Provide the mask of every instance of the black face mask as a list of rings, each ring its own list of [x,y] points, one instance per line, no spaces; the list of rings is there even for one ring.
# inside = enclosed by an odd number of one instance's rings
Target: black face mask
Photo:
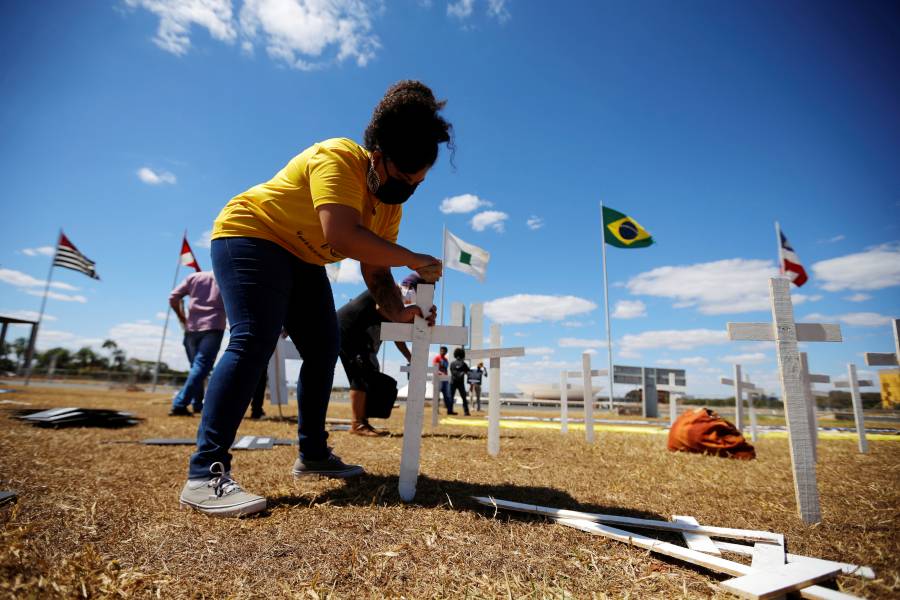
[[[393,205],[398,205],[407,201],[415,191],[419,184],[409,184],[393,177],[388,177],[387,181],[381,184],[375,192],[375,196],[383,203]]]

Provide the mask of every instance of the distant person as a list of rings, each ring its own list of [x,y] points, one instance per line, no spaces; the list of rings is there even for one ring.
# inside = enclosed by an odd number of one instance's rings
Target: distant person
[[[378,392],[370,387],[380,370],[377,354],[381,345],[380,332],[381,323],[390,320],[381,313],[375,299],[369,291],[365,291],[337,311],[341,340],[340,358],[349,382],[352,419],[350,434],[373,437],[387,435],[388,431],[376,430],[368,421],[367,402],[378,400],[370,395]],[[407,360],[411,359],[410,351],[404,342],[395,342],[396,347]],[[414,286],[421,279],[416,276]],[[401,295],[407,294],[401,288]],[[410,282],[408,277],[403,284]]]
[[[170,294],[169,302],[184,330],[183,342],[190,365],[188,376],[181,390],[174,396],[169,416],[191,416],[187,406],[192,405],[194,414],[200,414],[203,407],[205,381],[212,369],[223,338],[226,321],[225,308],[213,271],[202,271],[193,273],[183,280]],[[187,316],[184,311],[183,300],[184,296],[189,296]]]
[[[329,447],[325,421],[340,344],[334,298],[324,266],[349,257],[360,261],[365,283],[383,312],[394,322],[411,323],[417,315],[434,324],[435,308],[404,307],[390,268],[404,266],[420,274],[429,283],[439,280],[443,270],[439,258],[415,252],[397,244],[404,203],[411,197],[436,161],[441,143],[451,146],[451,126],[440,114],[444,106],[427,86],[417,81],[401,81],[391,86],[376,106],[364,135],[365,146],[346,138],[333,138],[310,145],[291,160],[269,180],[234,196],[219,213],[212,230],[211,257],[231,325],[230,342],[211,378],[187,481],[180,492],[180,503],[210,515],[233,516],[265,510],[266,498],[245,491],[232,477],[232,457],[229,450],[283,326],[303,359],[297,386],[299,456],[290,470],[294,477],[321,476],[343,479],[364,473],[362,466],[343,462]]]
[[[439,349],[439,354],[434,357],[432,361],[432,365],[437,368],[438,374],[446,376],[449,374],[449,362],[447,358],[448,347],[442,345]],[[440,392],[446,407],[448,416],[457,414],[453,409],[453,401],[450,395],[450,383],[448,380],[440,381]]]
[[[487,377],[487,373],[484,367],[483,362],[479,362],[476,368],[468,371],[467,376],[470,392],[473,396],[473,403],[477,411],[481,411],[481,401],[482,379]]]
[[[450,365],[450,390],[451,404],[455,403],[456,391],[458,391],[462,399],[464,415],[468,416],[470,415],[465,383],[465,376],[471,369],[465,361],[465,351],[461,348],[454,349],[454,360]]]

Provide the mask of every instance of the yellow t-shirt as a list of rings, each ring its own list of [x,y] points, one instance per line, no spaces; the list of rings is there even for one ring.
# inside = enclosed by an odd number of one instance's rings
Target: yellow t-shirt
[[[344,258],[326,243],[316,208],[331,203],[349,206],[360,212],[362,225],[383,239],[396,243],[402,214],[402,206],[384,204],[369,192],[366,180],[370,153],[349,138],[334,138],[317,143],[297,155],[269,181],[255,186],[231,199],[216,218],[211,238],[250,237],[265,239],[278,244],[306,262],[318,265],[336,262]]]

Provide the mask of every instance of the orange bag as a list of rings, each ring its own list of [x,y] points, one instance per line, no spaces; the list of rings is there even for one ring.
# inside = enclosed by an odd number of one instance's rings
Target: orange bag
[[[747,442],[739,430],[731,423],[722,418],[715,411],[705,408],[700,408],[683,413],[675,422],[669,431],[668,446],[669,451],[681,451],[710,454],[722,457],[750,460],[755,458],[755,448]]]

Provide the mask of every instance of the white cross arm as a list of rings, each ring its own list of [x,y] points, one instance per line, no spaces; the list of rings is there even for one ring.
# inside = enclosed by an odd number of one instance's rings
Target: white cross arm
[[[865,355],[865,361],[867,366],[898,366],[897,354],[893,353],[871,353],[867,352]]]
[[[449,375],[440,373],[437,367],[433,366],[426,370],[433,378],[437,378],[438,381],[444,381],[449,380]],[[411,369],[409,365],[403,365],[400,367],[400,371],[406,373],[410,372]]]
[[[755,384],[745,381],[741,381],[741,387],[748,390],[758,390],[759,388]],[[722,377],[721,376],[720,381],[721,384],[725,385],[734,386],[734,380],[730,378]]]
[[[815,374],[808,374],[808,381],[811,383],[830,383],[831,379],[829,375]]]
[[[493,358],[518,357],[525,355],[525,347],[514,347],[512,348],[501,348],[491,349],[469,350],[466,357],[472,359]]]
[[[437,326],[432,327],[431,338],[432,343],[438,344],[465,345],[468,341],[468,333],[466,327],[452,326]],[[385,341],[410,341],[413,337],[413,324],[386,322],[381,324],[380,340]]]
[[[860,387],[873,387],[874,385],[873,380],[857,380],[857,385]],[[850,382],[846,381],[836,381],[833,385],[837,388],[850,388]]]
[[[825,391],[813,390],[812,391],[813,396],[820,398],[827,398],[829,397],[829,393]]]
[[[773,325],[769,323],[727,323],[728,339],[736,341],[775,341],[776,337]],[[839,324],[827,324],[795,323],[797,341],[822,342],[842,342],[842,336]]]
[[[599,370],[595,369],[590,371],[590,375],[593,377],[602,376],[607,376],[609,371],[605,369]],[[567,377],[581,377],[584,373],[581,371],[567,371]]]

